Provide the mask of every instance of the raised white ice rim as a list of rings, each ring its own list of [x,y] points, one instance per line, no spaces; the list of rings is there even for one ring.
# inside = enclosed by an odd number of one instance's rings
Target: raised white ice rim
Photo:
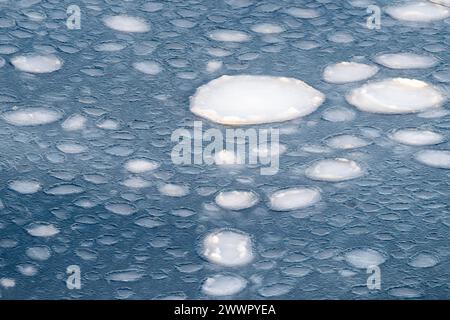
[[[313,88],[302,81],[294,78],[266,76],[240,75],[236,76],[222,76],[198,88],[191,100],[190,108],[193,113],[217,123],[228,125],[244,125],[270,123],[290,120],[307,115],[315,111],[323,102],[325,98],[324,94]]]

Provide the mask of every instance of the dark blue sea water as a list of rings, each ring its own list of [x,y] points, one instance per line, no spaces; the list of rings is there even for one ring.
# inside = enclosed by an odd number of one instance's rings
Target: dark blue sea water
[[[374,65],[373,57],[380,53],[402,51],[432,55],[440,61],[436,66],[426,69],[393,70],[381,66],[374,80],[397,76],[427,81],[448,94],[450,78],[450,19],[422,24],[398,22],[383,13],[380,30],[366,28],[367,5],[371,3],[382,7],[391,1],[316,1],[196,0],[163,1],[149,5],[147,1],[85,0],[81,1],[31,0],[0,0],[0,112],[11,111],[15,107],[45,107],[59,110],[63,115],[61,120],[41,126],[14,126],[0,118],[0,274],[0,299],[108,299],[211,298],[201,291],[205,278],[222,273],[239,275],[248,281],[246,288],[231,298],[238,299],[389,299],[410,298],[433,299],[450,297],[450,171],[426,166],[414,160],[413,155],[424,148],[401,145],[387,138],[390,131],[406,127],[427,128],[449,137],[450,116],[385,115],[360,112],[345,101],[345,94],[362,83],[335,85],[323,82],[322,71],[328,64],[351,60]],[[174,145],[170,138],[176,128],[191,128],[194,120],[200,120],[189,111],[189,98],[199,86],[223,74],[232,75],[242,74],[284,76],[301,79],[326,95],[326,100],[317,111],[307,117],[273,125],[281,131],[280,140],[288,149],[280,158],[280,170],[276,176],[262,176],[258,166],[231,168],[203,165],[175,166],[169,156]],[[238,229],[252,236],[255,258],[249,265],[228,268],[210,263],[199,254],[202,237],[220,228]],[[302,173],[307,163],[329,157],[345,157],[360,162],[366,170],[364,177],[339,183],[311,181]],[[303,210],[284,212],[271,211],[268,205],[268,195],[275,190],[295,186],[318,187],[322,193],[321,203]],[[369,290],[366,270],[353,267],[343,257],[354,249],[377,250],[386,260],[381,266],[381,290]],[[64,63],[59,71],[42,74],[29,74],[16,69],[10,62],[15,55],[37,53],[57,55]],[[253,190],[261,199],[256,206],[240,211],[223,210],[214,205],[215,195],[222,190]],[[151,183],[138,189],[122,185],[132,175],[123,168],[126,160],[137,157],[149,158],[161,164],[157,170],[140,175]],[[367,147],[351,150],[327,149],[325,153],[308,152],[305,146],[324,146],[326,137],[343,133],[358,135],[372,142]],[[107,28],[102,21],[104,16],[123,14],[144,18],[152,28],[148,33],[124,33]],[[211,41],[207,33],[217,29],[240,30],[252,36],[250,41],[240,43]],[[338,106],[356,113],[353,121],[331,122],[322,118],[324,110]],[[7,187],[14,180],[36,180],[43,186],[37,193],[21,194]],[[189,195],[178,198],[163,195],[157,188],[165,182],[189,186]],[[81,8],[81,30],[71,30],[66,27],[66,9],[73,3]],[[51,223],[60,232],[50,237],[34,237],[26,231],[37,222]],[[87,120],[84,130],[66,131],[61,128],[62,121],[73,114],[83,115]],[[81,289],[68,290],[66,268],[76,264],[81,270]],[[315,8],[321,15],[312,19],[295,18],[285,12],[290,7]],[[285,32],[269,35],[256,34],[250,27],[259,23],[274,23],[283,27]],[[146,75],[134,69],[133,63],[146,60],[157,62],[162,71],[155,75]],[[60,184],[78,186],[79,194],[53,195],[47,191]],[[87,148],[80,154],[63,153],[56,145],[74,141]],[[115,214],[104,207],[118,203],[134,212],[129,215]],[[346,43],[332,42],[335,33],[352,35],[352,41]],[[119,43],[121,50],[111,52],[98,50],[105,43]],[[205,67],[211,60],[222,61],[222,68],[209,73]],[[225,130],[224,126],[204,121],[204,127]],[[113,120],[114,126],[110,130],[100,127],[105,120]],[[446,141],[432,149],[449,150],[450,144]],[[418,256],[432,263],[417,263]]]

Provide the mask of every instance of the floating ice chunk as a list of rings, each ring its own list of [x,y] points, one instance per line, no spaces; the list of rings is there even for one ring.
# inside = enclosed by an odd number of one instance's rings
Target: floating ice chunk
[[[288,14],[297,18],[310,19],[318,17],[321,15],[320,12],[314,9],[296,8],[290,8],[285,11],[288,13]]]
[[[140,177],[131,177],[122,182],[123,185],[129,188],[136,188],[136,189],[149,187],[151,184],[150,182]]]
[[[250,40],[252,38],[246,33],[241,31],[231,30],[221,29],[219,30],[215,30],[209,33],[209,38],[216,41],[225,42],[245,42]]]
[[[0,284],[3,288],[7,289],[15,287],[16,283],[14,279],[10,278],[0,278]]]
[[[370,142],[357,136],[345,134],[341,134],[343,135],[338,135],[331,137],[326,140],[326,143],[329,147],[337,149],[351,149],[364,147],[370,144]]]
[[[320,160],[314,163],[305,170],[305,173],[308,178],[315,180],[336,182],[340,181],[344,181],[356,178],[361,177],[364,173],[363,169],[354,161],[342,158],[336,158],[334,159],[328,159]]]
[[[393,6],[389,6],[385,8],[385,12],[395,19],[397,20],[413,22],[428,22],[446,19],[446,18],[450,16],[450,10],[446,7],[429,2],[425,1],[420,1],[416,2],[407,2],[403,4]]]
[[[375,57],[375,61],[380,64],[386,67],[393,69],[420,69],[433,67],[437,64],[438,60],[431,56],[420,55],[412,53],[395,53],[391,54],[382,54]]]
[[[22,194],[32,194],[37,192],[41,189],[41,185],[38,181],[32,180],[14,180],[10,182],[9,181],[8,187],[12,190]]]
[[[307,115],[315,111],[325,98],[323,94],[302,81],[293,78],[262,76],[241,75],[237,76],[222,76],[198,88],[195,94],[191,99],[191,111],[196,114],[218,123],[232,125],[258,124],[285,121]]]
[[[102,52],[116,52],[124,49],[125,47],[126,49],[126,45],[122,43],[112,42],[105,42],[99,44],[94,47],[94,50]]]
[[[354,39],[352,35],[346,32],[336,32],[327,37],[329,41],[337,43],[350,43],[354,41]]]
[[[383,254],[375,250],[369,248],[367,249],[356,249],[346,253],[344,257],[345,257],[346,262],[353,266],[353,267],[362,269],[366,269],[370,267],[377,266],[387,261]]]
[[[217,71],[222,68],[223,64],[223,62],[218,60],[210,60],[212,61],[208,61],[206,67],[206,71],[210,73],[213,73]]]
[[[126,216],[131,215],[137,211],[137,209],[132,205],[125,203],[108,203],[105,205],[105,209],[113,213],[120,215]]]
[[[284,295],[290,292],[293,288],[293,286],[285,283],[275,283],[263,287],[259,289],[258,288],[258,293],[262,296],[266,298],[267,298]]]
[[[389,137],[393,140],[400,143],[408,145],[418,146],[431,145],[438,144],[444,141],[444,136],[439,133],[427,130],[423,130],[411,128],[407,129],[402,129],[394,131]]]
[[[55,235],[59,233],[60,232],[58,228],[57,228],[52,224],[44,222],[36,222],[31,224],[26,228],[26,229],[29,234],[36,237],[50,237]]]
[[[135,173],[142,173],[155,170],[159,167],[159,163],[158,163],[154,161],[143,158],[135,158],[137,159],[132,159],[128,160],[125,164],[125,169],[130,172]]]
[[[84,129],[86,125],[87,119],[85,116],[78,114],[74,114],[67,118],[61,125],[64,131],[75,131]]]
[[[46,191],[47,194],[54,195],[67,195],[76,194],[84,192],[83,188],[80,187],[76,185],[68,184],[62,184],[51,188]]]
[[[138,33],[148,32],[150,30],[150,26],[148,24],[144,19],[136,17],[124,15],[118,15],[114,16],[108,16],[103,19],[104,24],[111,29],[123,32]]]
[[[120,127],[121,126],[119,121],[114,119],[110,119],[108,118],[106,119],[102,119],[98,121],[97,120],[96,126],[99,128],[106,130],[118,130]]]
[[[36,267],[32,264],[23,264],[17,266],[17,271],[23,275],[26,276],[32,276],[36,275],[38,271]]]
[[[225,209],[232,210],[241,210],[249,208],[255,205],[259,201],[259,197],[253,192],[249,191],[229,191],[225,192],[221,192],[216,196],[215,201],[219,206]]]
[[[155,75],[159,74],[162,70],[162,68],[160,64],[154,61],[144,61],[140,62],[137,62],[133,63],[133,68],[145,74],[151,75]]]
[[[202,253],[206,259],[213,263],[220,265],[229,267],[246,265],[252,261],[254,256],[252,241],[249,235],[239,231],[225,230],[220,230],[211,233],[203,239],[203,244]]]
[[[425,165],[427,165],[433,167],[445,169],[450,169],[450,151],[444,150],[424,150],[417,153],[416,152],[415,158],[416,160]]]
[[[297,187],[277,191],[270,196],[270,206],[272,210],[279,211],[286,211],[302,209],[313,205],[320,201],[321,197],[321,194],[319,190],[314,188]]]
[[[406,287],[401,287],[397,288],[394,288],[389,290],[389,295],[391,295],[395,297],[406,299],[412,299],[419,298],[421,295],[422,294],[418,291],[414,289]]]
[[[277,24],[269,23],[259,23],[261,24],[257,24],[251,27],[251,30],[257,33],[266,34],[273,34],[280,33],[284,31],[284,28]]]
[[[239,156],[235,152],[227,150],[222,150],[220,151],[215,153],[214,157],[214,161],[216,165],[233,165],[241,163],[241,160]]]
[[[402,78],[393,78],[366,84],[352,91],[346,98],[348,102],[363,111],[375,113],[396,114],[414,113],[426,110],[432,108],[440,107],[444,102],[445,98],[442,93],[432,86],[425,82],[419,80]]]
[[[63,115],[59,112],[50,108],[38,107],[30,107],[11,111],[4,112],[1,116],[6,122],[12,125],[19,126],[34,126],[52,123],[59,120]]]
[[[247,285],[247,281],[243,278],[239,276],[233,275],[225,275],[219,274],[207,278],[204,282],[202,286],[202,291],[206,294],[212,296],[227,296],[234,295],[242,291]]]
[[[355,116],[355,112],[349,109],[342,107],[331,107],[323,112],[322,117],[324,119],[331,122],[341,122],[350,121],[354,119],[356,115]]]
[[[188,187],[183,185],[169,184],[164,184],[157,189],[164,195],[172,197],[183,197],[189,194],[189,189]]]
[[[56,145],[56,148],[60,151],[67,154],[77,154],[85,152],[89,149],[85,146],[78,143],[72,142],[63,142],[65,143],[60,143]]]
[[[109,281],[128,282],[132,282],[140,280],[144,275],[143,271],[136,269],[128,269],[124,270],[119,270],[110,272],[106,274],[105,278]]]
[[[14,66],[18,70],[30,73],[50,73],[58,70],[62,67],[63,63],[61,59],[54,55],[21,55],[12,58],[11,62]]]
[[[146,12],[155,12],[160,11],[163,7],[164,6],[162,3],[152,2],[147,2],[142,6],[142,10]]]
[[[49,259],[51,255],[51,253],[50,249],[46,246],[35,246],[33,247],[27,248],[26,253],[26,255],[30,258],[34,260],[40,261],[44,261]]]
[[[434,255],[429,253],[423,252],[416,255],[410,260],[408,264],[413,267],[418,268],[429,268],[434,266],[438,264],[439,263],[439,259]]]
[[[359,81],[367,79],[375,75],[379,71],[378,67],[354,62],[341,62],[326,67],[323,76],[325,81],[332,83],[340,84]]]

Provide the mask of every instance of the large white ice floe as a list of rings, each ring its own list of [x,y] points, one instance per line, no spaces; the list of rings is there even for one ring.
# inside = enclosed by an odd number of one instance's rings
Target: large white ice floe
[[[393,132],[389,135],[391,139],[402,144],[416,146],[432,145],[437,144],[443,142],[445,138],[442,134],[428,130],[422,130],[414,128],[406,128],[404,129],[400,129]]]
[[[150,29],[150,27],[146,21],[142,18],[124,15],[118,15],[114,16],[108,16],[103,19],[104,24],[111,29],[123,32],[135,33],[139,33],[148,32]]]
[[[342,62],[327,66],[324,70],[323,77],[326,82],[340,84],[365,80],[375,75],[379,71],[378,67],[360,63],[352,62]]]
[[[207,278],[204,282],[202,286],[202,291],[206,294],[210,296],[227,296],[234,295],[242,291],[246,287],[247,283],[245,279],[241,277],[236,275],[223,274],[219,274]]]
[[[279,211],[288,211],[302,209],[313,205],[320,201],[321,197],[321,194],[319,190],[315,188],[301,187],[295,187],[293,188],[285,189],[277,191],[270,195],[270,206],[272,210]]]
[[[81,130],[85,128],[87,122],[87,118],[85,116],[78,114],[74,114],[72,115],[62,122],[61,126],[63,130],[68,131],[74,131]]]
[[[241,210],[249,208],[253,206],[258,202],[259,198],[254,192],[250,191],[240,191],[234,190],[236,191],[228,191],[220,192],[215,198],[215,202],[221,207],[225,209],[232,210]]]
[[[60,232],[58,228],[57,228],[52,224],[51,224],[44,222],[35,222],[28,226],[26,229],[29,234],[35,237],[50,237],[55,235],[59,233]]]
[[[30,107],[4,112],[1,116],[6,122],[12,125],[19,126],[33,126],[47,124],[57,121],[62,117],[61,113],[53,109],[41,107]]]
[[[315,162],[311,165],[305,170],[305,175],[309,178],[314,180],[335,182],[344,181],[360,177],[364,174],[364,171],[355,161],[347,159],[341,158],[336,158],[334,159],[326,159],[320,160]]]
[[[161,194],[172,197],[183,197],[189,194],[189,187],[184,185],[180,185],[168,183],[168,184],[161,185],[158,189]]]
[[[431,56],[426,55],[422,55],[411,53],[389,53],[385,54],[376,55],[375,60],[376,62],[386,67],[393,69],[420,69],[429,68],[434,66],[438,63],[437,59]]]
[[[412,22],[428,22],[441,20],[445,19],[450,16],[450,9],[444,6],[436,4],[431,2],[425,1],[410,1],[397,5],[392,5],[385,8],[385,12],[396,20]]]
[[[126,160],[125,166],[124,164],[126,170],[133,173],[143,173],[155,170],[159,167],[159,163],[156,162],[148,159],[142,158],[134,158],[136,159],[131,159],[127,161]]]
[[[140,61],[142,62],[137,62],[133,63],[133,68],[145,74],[151,75],[155,75],[159,74],[162,70],[162,68],[160,64],[154,61]]]
[[[14,181],[10,181],[8,185],[9,189],[10,189],[17,192],[21,194],[32,194],[37,192],[41,189],[41,185],[38,181],[32,180],[12,180]]]
[[[252,38],[246,33],[241,31],[233,30],[222,29],[218,29],[213,31],[209,33],[209,38],[216,41],[223,42],[245,42],[250,40]]]
[[[202,249],[202,253],[205,258],[212,263],[224,266],[230,267],[246,265],[252,261],[254,257],[252,240],[249,235],[239,231],[229,230],[226,229],[213,232],[207,235],[203,240]]]
[[[190,110],[197,115],[218,123],[230,125],[242,125],[278,122],[286,121],[307,115],[313,112],[321,105],[325,98],[323,94],[302,81],[293,78],[264,76],[241,75],[237,76],[222,76],[198,88],[191,100]]]
[[[14,66],[18,70],[30,73],[50,73],[58,70],[62,67],[63,63],[61,59],[54,55],[45,55],[31,54],[29,55],[22,55],[16,56],[11,59],[11,62]]]
[[[430,150],[424,150],[420,151],[415,155],[415,159],[421,163],[431,167],[446,169],[450,169],[450,151],[446,150],[432,150],[428,149]]]
[[[344,255],[345,261],[354,267],[362,269],[366,269],[370,267],[378,266],[386,261],[386,259],[383,254],[373,249],[368,248],[366,249],[356,249],[348,252]]]
[[[346,97],[347,101],[359,109],[366,112],[390,114],[399,114],[414,113],[423,111],[433,108],[441,107],[446,99],[441,91],[427,83],[419,80],[403,78],[391,78],[380,81],[371,82],[351,91]]]

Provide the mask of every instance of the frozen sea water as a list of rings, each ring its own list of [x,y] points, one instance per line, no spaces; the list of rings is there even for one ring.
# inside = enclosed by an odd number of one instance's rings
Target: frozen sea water
[[[0,172],[2,179],[0,202],[0,297],[18,299],[199,299],[220,297],[244,299],[371,299],[450,298],[448,279],[450,246],[449,175],[449,94],[450,72],[448,0],[429,1],[418,13],[414,7],[386,12],[386,7],[398,7],[400,3],[384,0],[305,1],[235,0],[211,1],[111,1],[107,0],[81,1],[81,30],[67,29],[65,9],[75,1],[0,1]],[[270,103],[269,114],[254,104],[260,125],[247,124],[243,129],[272,127],[280,129],[280,167],[275,176],[260,176],[260,165],[234,165],[236,154],[223,151],[214,158],[219,165],[198,164],[177,166],[171,162],[172,131],[191,128],[194,120],[202,120],[205,130],[212,128],[223,132],[230,127],[192,114],[189,101],[200,88],[223,76],[248,75],[298,79],[323,94],[323,102],[301,116],[275,118],[286,101],[284,84],[278,93],[257,87],[258,98]],[[369,79],[365,67],[335,72],[336,79],[357,80],[340,84],[324,81],[324,69],[343,61],[379,68]],[[243,116],[242,102],[256,98],[242,87],[221,97],[220,103],[230,102],[235,109],[225,116]],[[341,182],[341,177],[361,172],[329,161],[310,178],[305,174],[311,165],[334,159],[348,159],[362,168],[365,174]],[[367,8],[371,3],[384,8],[380,30],[366,28]],[[67,266],[81,266],[82,290],[68,290],[65,284]],[[382,291],[366,289],[367,267],[379,265],[382,276]],[[354,106],[345,99],[356,89],[358,95]],[[403,87],[386,80],[399,78],[408,79]],[[267,148],[259,147],[250,152],[267,155]],[[228,194],[232,191],[255,192],[250,194]],[[218,194],[229,195],[216,203]],[[382,84],[376,91],[370,84]],[[385,55],[382,63],[376,58]]]

